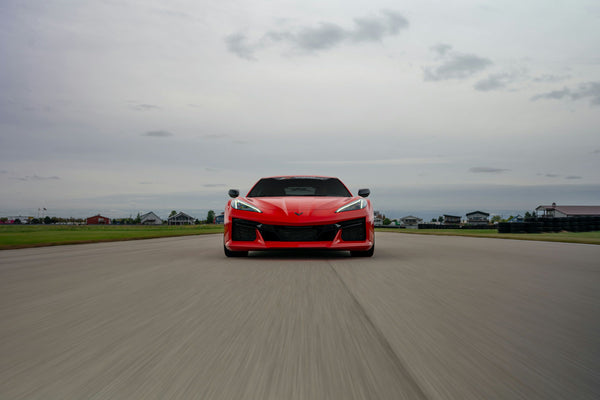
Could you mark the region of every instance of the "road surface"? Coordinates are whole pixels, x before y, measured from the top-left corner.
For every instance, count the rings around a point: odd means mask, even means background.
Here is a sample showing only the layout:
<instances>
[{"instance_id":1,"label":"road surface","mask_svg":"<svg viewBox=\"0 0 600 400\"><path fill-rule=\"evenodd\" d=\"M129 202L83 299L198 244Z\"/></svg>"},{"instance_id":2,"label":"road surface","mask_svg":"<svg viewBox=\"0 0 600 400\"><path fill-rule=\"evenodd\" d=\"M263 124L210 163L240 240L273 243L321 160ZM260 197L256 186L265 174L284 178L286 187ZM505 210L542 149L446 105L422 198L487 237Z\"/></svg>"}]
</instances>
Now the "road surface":
<instances>
[{"instance_id":1,"label":"road surface","mask_svg":"<svg viewBox=\"0 0 600 400\"><path fill-rule=\"evenodd\" d=\"M345 253L252 253L250 258L225 259L220 235L0 251L0 399L308 399L600 399L600 246L506 240L377 233L377 249L372 259L351 258Z\"/></svg>"}]
</instances>

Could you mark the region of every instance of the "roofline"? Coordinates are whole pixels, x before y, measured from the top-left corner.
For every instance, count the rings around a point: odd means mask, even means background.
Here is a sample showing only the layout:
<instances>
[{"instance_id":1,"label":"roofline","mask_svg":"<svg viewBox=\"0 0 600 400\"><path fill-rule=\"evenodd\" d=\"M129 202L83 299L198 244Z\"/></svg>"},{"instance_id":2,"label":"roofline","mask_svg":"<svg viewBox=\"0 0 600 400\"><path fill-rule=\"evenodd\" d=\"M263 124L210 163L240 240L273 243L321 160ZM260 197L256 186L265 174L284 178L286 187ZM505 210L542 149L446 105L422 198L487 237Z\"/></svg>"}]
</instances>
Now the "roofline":
<instances>
[{"instance_id":1,"label":"roofline","mask_svg":"<svg viewBox=\"0 0 600 400\"><path fill-rule=\"evenodd\" d=\"M489 216L490 214L488 213L477 210L477 211L470 212L465 214L467 216L471 215L472 214L478 213L483 214L485 214Z\"/></svg>"}]
</instances>

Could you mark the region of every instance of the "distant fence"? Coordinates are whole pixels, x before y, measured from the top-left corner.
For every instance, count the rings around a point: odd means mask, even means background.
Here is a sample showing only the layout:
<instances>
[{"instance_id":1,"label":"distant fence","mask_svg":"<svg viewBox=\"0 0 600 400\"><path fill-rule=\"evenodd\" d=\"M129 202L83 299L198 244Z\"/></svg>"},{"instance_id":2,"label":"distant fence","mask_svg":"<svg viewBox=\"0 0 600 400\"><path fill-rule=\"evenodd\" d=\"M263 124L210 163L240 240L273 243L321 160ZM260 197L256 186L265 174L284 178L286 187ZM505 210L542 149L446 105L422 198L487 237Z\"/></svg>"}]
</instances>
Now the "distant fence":
<instances>
[{"instance_id":1,"label":"distant fence","mask_svg":"<svg viewBox=\"0 0 600 400\"><path fill-rule=\"evenodd\" d=\"M426 224L419 224L417 229L496 229L496 225L483 225L479 224L479 225L475 224L471 225L447 224L448 225L432 224L428 223Z\"/></svg>"},{"instance_id":2,"label":"distant fence","mask_svg":"<svg viewBox=\"0 0 600 400\"><path fill-rule=\"evenodd\" d=\"M418 229L460 229L461 227L460 225L456 224L441 225L435 224L430 224L427 223L423 224L418 224Z\"/></svg>"},{"instance_id":3,"label":"distant fence","mask_svg":"<svg viewBox=\"0 0 600 400\"><path fill-rule=\"evenodd\" d=\"M600 217L575 217L553 218L530 219L523 222L507 222L498 224L498 233L531 233L554 232L566 231L573 232L584 232L600 230Z\"/></svg>"}]
</instances>

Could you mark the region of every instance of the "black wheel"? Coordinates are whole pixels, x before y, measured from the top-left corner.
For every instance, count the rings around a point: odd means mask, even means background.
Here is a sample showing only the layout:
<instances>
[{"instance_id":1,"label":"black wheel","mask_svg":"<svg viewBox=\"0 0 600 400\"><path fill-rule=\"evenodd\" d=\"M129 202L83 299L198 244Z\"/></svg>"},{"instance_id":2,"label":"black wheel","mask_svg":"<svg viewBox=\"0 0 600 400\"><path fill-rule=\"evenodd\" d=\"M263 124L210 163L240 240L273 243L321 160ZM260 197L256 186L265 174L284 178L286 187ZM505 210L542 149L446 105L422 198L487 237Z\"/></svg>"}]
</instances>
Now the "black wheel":
<instances>
[{"instance_id":1,"label":"black wheel","mask_svg":"<svg viewBox=\"0 0 600 400\"><path fill-rule=\"evenodd\" d=\"M227 257L245 257L248 255L248 251L232 251L228 249L224 246L224 252Z\"/></svg>"},{"instance_id":2,"label":"black wheel","mask_svg":"<svg viewBox=\"0 0 600 400\"><path fill-rule=\"evenodd\" d=\"M373 243L373 245L369 250L365 251L352 251L350 252L352 257L372 257L374 254L375 246Z\"/></svg>"}]
</instances>

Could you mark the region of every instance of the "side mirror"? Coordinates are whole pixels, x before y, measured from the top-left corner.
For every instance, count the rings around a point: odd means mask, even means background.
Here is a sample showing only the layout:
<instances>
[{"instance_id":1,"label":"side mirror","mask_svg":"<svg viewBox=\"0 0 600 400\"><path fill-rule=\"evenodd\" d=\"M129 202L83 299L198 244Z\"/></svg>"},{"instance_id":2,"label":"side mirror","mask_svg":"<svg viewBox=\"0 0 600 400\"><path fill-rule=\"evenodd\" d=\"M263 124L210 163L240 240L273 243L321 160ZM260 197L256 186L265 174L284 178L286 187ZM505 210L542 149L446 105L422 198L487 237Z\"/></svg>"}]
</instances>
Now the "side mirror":
<instances>
[{"instance_id":1,"label":"side mirror","mask_svg":"<svg viewBox=\"0 0 600 400\"><path fill-rule=\"evenodd\" d=\"M231 198L235 198L239 196L239 190L234 189L230 189L228 193L228 194Z\"/></svg>"},{"instance_id":2,"label":"side mirror","mask_svg":"<svg viewBox=\"0 0 600 400\"><path fill-rule=\"evenodd\" d=\"M370 195L370 190L368 189L359 189L358 192L358 196L366 198L367 197Z\"/></svg>"}]
</instances>

